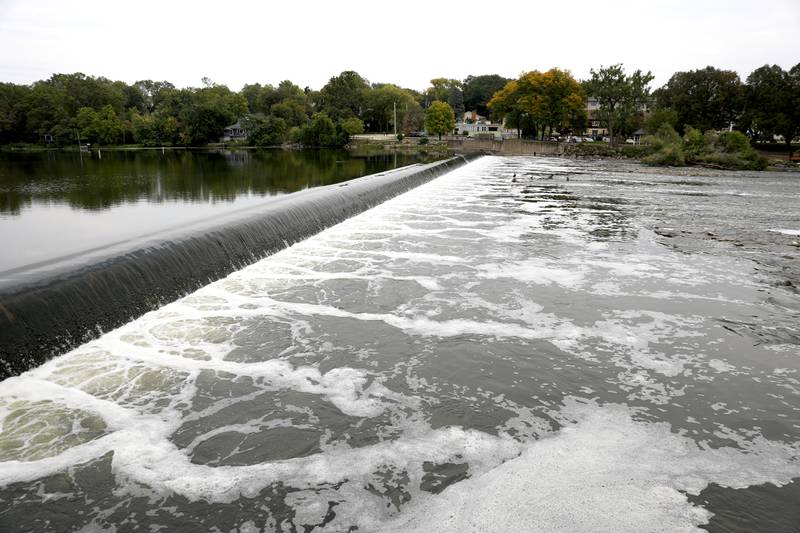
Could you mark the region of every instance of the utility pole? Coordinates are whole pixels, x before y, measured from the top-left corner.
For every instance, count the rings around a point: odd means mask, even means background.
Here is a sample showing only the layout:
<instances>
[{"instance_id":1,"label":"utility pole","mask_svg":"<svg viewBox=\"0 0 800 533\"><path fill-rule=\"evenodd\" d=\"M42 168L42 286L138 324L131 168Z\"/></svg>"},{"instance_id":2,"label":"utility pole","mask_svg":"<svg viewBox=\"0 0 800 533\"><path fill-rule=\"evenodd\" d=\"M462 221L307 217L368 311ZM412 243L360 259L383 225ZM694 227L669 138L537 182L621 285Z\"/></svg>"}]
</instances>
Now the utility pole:
<instances>
[{"instance_id":1,"label":"utility pole","mask_svg":"<svg viewBox=\"0 0 800 533\"><path fill-rule=\"evenodd\" d=\"M394 133L396 137L397 135L397 115L396 102L397 101L393 102L394 128Z\"/></svg>"}]
</instances>

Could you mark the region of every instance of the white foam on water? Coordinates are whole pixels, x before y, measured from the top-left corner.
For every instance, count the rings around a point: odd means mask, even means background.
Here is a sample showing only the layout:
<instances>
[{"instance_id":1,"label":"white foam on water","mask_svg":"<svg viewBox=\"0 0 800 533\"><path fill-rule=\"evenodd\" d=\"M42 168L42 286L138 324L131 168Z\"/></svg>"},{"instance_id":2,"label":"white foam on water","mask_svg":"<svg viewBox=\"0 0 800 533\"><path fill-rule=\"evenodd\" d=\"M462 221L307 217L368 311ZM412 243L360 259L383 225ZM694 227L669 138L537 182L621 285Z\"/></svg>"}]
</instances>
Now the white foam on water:
<instances>
[{"instance_id":1,"label":"white foam on water","mask_svg":"<svg viewBox=\"0 0 800 533\"><path fill-rule=\"evenodd\" d=\"M729 372L736 370L736 367L726 362L715 358L708 361L708 366L710 367L718 373Z\"/></svg>"},{"instance_id":2,"label":"white foam on water","mask_svg":"<svg viewBox=\"0 0 800 533\"><path fill-rule=\"evenodd\" d=\"M336 446L309 457L244 466L229 466L213 467L189 463L187 456L166 445L146 447L132 443L115 450L113 467L118 479L137 484L144 484L159 493L175 492L193 500L229 502L241 496L251 497L272 483L279 482L301 489L312 489L318 485L338 483L345 480L366 478L383 465L390 465L402 469L420 470L421 463L426 460L444 462L460 457L478 470L486 470L519 453L521 444L507 437L495 437L481 432L453 427L436 430L420 427L409 427L401 438L362 448L351 448L345 445ZM416 474L418 483L421 471Z\"/></svg>"},{"instance_id":3,"label":"white foam on water","mask_svg":"<svg viewBox=\"0 0 800 533\"><path fill-rule=\"evenodd\" d=\"M439 495L412 503L405 512L377 530L384 532L426 532L587 531L651 532L660 531L699 531L698 525L708 523L711 513L690 503L684 493L697 494L711 482L736 489L763 483L785 484L800 473L797 449L761 441L746 452L733 448L704 449L692 440L671 432L668 424L636 422L629 409L621 406L572 403L561 414L578 421L553 435L526 446L521 455L488 472L451 486Z\"/></svg>"},{"instance_id":4,"label":"white foam on water","mask_svg":"<svg viewBox=\"0 0 800 533\"><path fill-rule=\"evenodd\" d=\"M769 231L786 235L793 236L800 236L800 230L794 229L770 229Z\"/></svg>"},{"instance_id":5,"label":"white foam on water","mask_svg":"<svg viewBox=\"0 0 800 533\"><path fill-rule=\"evenodd\" d=\"M554 201L546 213L534 204L519 205L514 194L503 194L508 170L560 168L561 162L519 158L484 158L290 247L99 338L28 373L0 384L0 424L8 417L11 401L46 402L103 419L107 432L45 457L0 463L0 485L36 480L113 452L112 467L118 494L182 495L192 501L231 502L279 482L293 489L286 502L295 510L295 528L322 523L330 501L337 502L335 519L322 530L405 531L616 530L691 530L709 519L709 512L690 504L681 490L694 494L711 482L736 488L798 476L797 448L719 426L717 433L740 447L713 450L659 424L637 421L638 412L621 406L568 401L562 410L537 399L551 386L555 397L588 361L598 380L577 390L588 395L606 388L652 407L654 413L687 392L676 379L714 381L716 374L736 372L733 364L706 354L702 346L710 344L708 317L662 311L659 300L713 301L747 312L759 285L712 258L676 256L640 227L635 242L598 242L590 234L599 220ZM499 340L521 352L511 380L539 378L524 374L525 363L552 356L554 370L569 369L565 382L553 381L527 390L496 391L488 372L486 385L472 386L436 368L439 344L486 346L489 371L492 343ZM216 436L230 433L242 435L286 426L320 431L319 454L242 466L214 466L192 463L193 450ZM348 418L349 431L366 431L370 445L355 447L334 438L310 407L297 421L290 415L303 406L281 405L287 411L269 419L252 406L265 392L289 391L323 398ZM432 427L430 407L446 402L441 392L450 390L468 411L478 401L505 413L490 433L453 425ZM372 327L392 328L388 342L403 344L398 362L381 360L380 349L337 340L327 323L346 323L367 340ZM421 489L426 464L465 464L469 477L434 497ZM397 507L365 487L380 484L382 474L402 479L412 503ZM264 360L231 360L242 334L249 334ZM217 420L240 401L255 411L251 420ZM171 439L187 423L203 426L179 447ZM747 288L740 300L718 292L725 285ZM222 392L203 391L201 377L219 380ZM789 344L766 346L776 356L797 350ZM572 306L571 298L601 303L597 309ZM789 373L777 368L772 378L791 386ZM281 342L260 344L274 325ZM568 426L552 434L550 418ZM392 286L411 287L409 294L392 294ZM500 350L505 365L513 357ZM549 245L536 249L539 236ZM369 308L372 297L383 303Z\"/></svg>"},{"instance_id":6,"label":"white foam on water","mask_svg":"<svg viewBox=\"0 0 800 533\"><path fill-rule=\"evenodd\" d=\"M550 266L539 260L530 260L522 262L507 262L499 264L484 264L479 266L479 274L482 278L491 279L506 278L543 285L555 284L573 290L582 287L585 275L585 269L577 266L573 269Z\"/></svg>"}]
</instances>

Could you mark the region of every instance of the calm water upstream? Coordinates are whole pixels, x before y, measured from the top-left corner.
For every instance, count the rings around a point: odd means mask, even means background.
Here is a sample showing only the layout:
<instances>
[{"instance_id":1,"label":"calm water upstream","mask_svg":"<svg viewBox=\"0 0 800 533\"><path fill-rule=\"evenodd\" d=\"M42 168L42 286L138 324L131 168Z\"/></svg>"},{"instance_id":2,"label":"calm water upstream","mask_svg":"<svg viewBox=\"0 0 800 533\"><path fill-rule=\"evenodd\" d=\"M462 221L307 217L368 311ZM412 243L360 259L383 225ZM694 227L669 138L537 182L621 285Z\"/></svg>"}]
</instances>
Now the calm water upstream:
<instances>
[{"instance_id":1,"label":"calm water upstream","mask_svg":"<svg viewBox=\"0 0 800 533\"><path fill-rule=\"evenodd\" d=\"M142 151L104 151L101 155L54 152L26 154L0 153L0 250L0 281L4 273L56 260L62 257L144 238L180 227L188 226L242 209L264 207L275 196L317 186L335 183L417 162L418 158L408 155L383 155L352 157L345 150L177 151L146 150Z\"/></svg>"},{"instance_id":2,"label":"calm water upstream","mask_svg":"<svg viewBox=\"0 0 800 533\"><path fill-rule=\"evenodd\" d=\"M0 530L7 531L408 531L688 531L797 531L800 526L800 307L797 235L800 231L800 174L692 173L674 177L634 165L527 158L484 157L237 272L25 374L0 382ZM25 196L4 194L4 223L29 202L51 202L50 196L34 186ZM155 192L152 183L141 187L160 198L218 198L212 192Z\"/></svg>"}]
</instances>

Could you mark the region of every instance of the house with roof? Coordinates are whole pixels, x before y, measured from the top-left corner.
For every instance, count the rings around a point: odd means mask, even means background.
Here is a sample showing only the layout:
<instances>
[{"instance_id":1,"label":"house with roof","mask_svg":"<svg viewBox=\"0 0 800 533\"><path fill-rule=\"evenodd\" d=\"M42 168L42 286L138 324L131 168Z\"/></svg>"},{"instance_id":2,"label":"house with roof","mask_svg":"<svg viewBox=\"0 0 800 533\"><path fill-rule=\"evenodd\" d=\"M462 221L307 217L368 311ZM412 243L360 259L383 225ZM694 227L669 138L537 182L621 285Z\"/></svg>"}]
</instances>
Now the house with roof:
<instances>
[{"instance_id":1,"label":"house with roof","mask_svg":"<svg viewBox=\"0 0 800 533\"><path fill-rule=\"evenodd\" d=\"M590 96L587 100L587 134L594 138L607 136L608 132L607 128L603 127L600 120L597 118L597 114L600 108L599 100Z\"/></svg>"},{"instance_id":2,"label":"house with roof","mask_svg":"<svg viewBox=\"0 0 800 533\"><path fill-rule=\"evenodd\" d=\"M456 134L464 136L480 138L492 138L501 139L505 137L512 136L512 132L507 131L503 124L492 121L486 117L480 115L475 111L466 111L463 115L461 120L456 123Z\"/></svg>"},{"instance_id":3,"label":"house with roof","mask_svg":"<svg viewBox=\"0 0 800 533\"><path fill-rule=\"evenodd\" d=\"M228 142L233 141L246 140L249 133L239 121L229 126L226 126L223 131L223 135L220 142Z\"/></svg>"}]
</instances>

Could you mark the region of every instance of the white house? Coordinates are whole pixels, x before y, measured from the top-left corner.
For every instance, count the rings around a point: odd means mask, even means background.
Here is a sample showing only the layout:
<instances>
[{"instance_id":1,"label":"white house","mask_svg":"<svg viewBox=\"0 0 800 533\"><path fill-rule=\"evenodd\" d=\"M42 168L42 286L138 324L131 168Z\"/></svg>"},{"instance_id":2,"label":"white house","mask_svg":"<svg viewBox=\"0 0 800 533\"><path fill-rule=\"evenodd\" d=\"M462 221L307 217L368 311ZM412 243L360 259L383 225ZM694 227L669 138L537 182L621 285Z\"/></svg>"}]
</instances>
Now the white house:
<instances>
[{"instance_id":1,"label":"white house","mask_svg":"<svg viewBox=\"0 0 800 533\"><path fill-rule=\"evenodd\" d=\"M248 135L248 131L237 121L236 123L231 125L224 128L222 137L220 142L226 142L240 140L245 140Z\"/></svg>"},{"instance_id":2,"label":"white house","mask_svg":"<svg viewBox=\"0 0 800 533\"><path fill-rule=\"evenodd\" d=\"M462 120L456 123L456 133L459 135L473 137L493 137L501 139L511 133L500 123L493 122L487 118L480 115L475 111L469 111L464 113Z\"/></svg>"}]
</instances>

